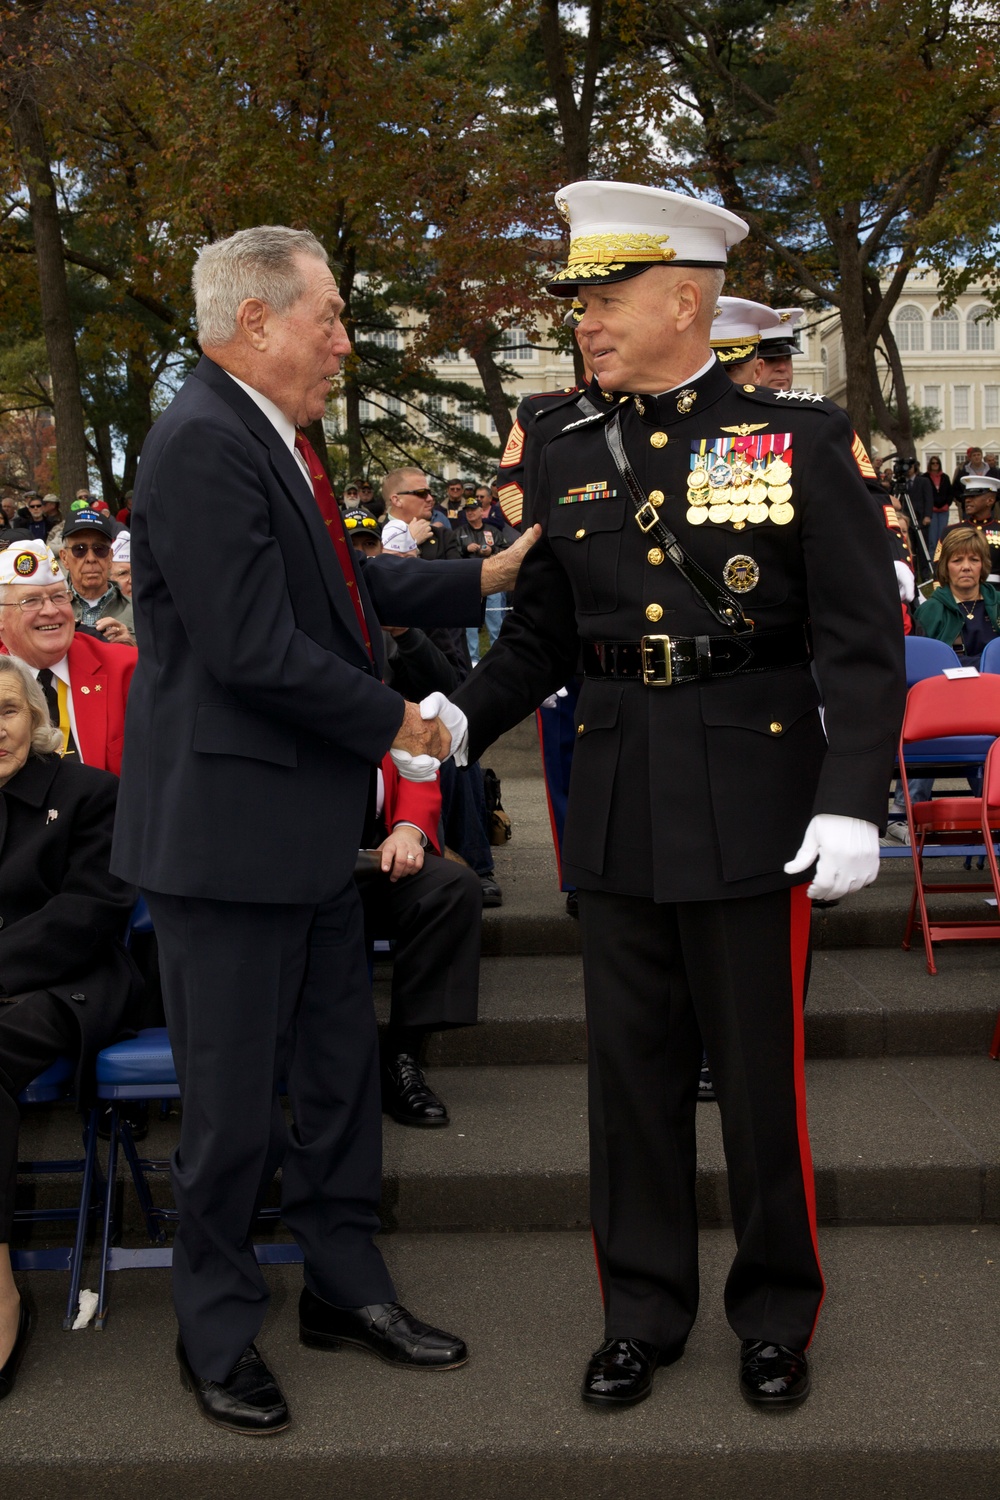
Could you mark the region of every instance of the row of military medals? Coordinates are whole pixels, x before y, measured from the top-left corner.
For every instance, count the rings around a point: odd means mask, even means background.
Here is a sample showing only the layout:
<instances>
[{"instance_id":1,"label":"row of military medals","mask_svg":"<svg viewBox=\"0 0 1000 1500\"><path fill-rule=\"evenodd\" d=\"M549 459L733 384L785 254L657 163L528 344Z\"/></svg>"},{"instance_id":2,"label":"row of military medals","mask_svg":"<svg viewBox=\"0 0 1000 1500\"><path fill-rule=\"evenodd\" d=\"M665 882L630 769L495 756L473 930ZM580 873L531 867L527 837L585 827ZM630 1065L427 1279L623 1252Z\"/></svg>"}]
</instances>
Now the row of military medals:
<instances>
[{"instance_id":1,"label":"row of military medals","mask_svg":"<svg viewBox=\"0 0 1000 1500\"><path fill-rule=\"evenodd\" d=\"M731 523L736 530L742 530L747 524L758 525L768 520L781 527L793 520L794 508L789 502L792 493L790 465L781 457L773 457L764 465L756 465L737 452L729 461L720 457L708 466L711 455L705 455L689 473L687 494L689 506L686 518L690 525Z\"/></svg>"}]
</instances>

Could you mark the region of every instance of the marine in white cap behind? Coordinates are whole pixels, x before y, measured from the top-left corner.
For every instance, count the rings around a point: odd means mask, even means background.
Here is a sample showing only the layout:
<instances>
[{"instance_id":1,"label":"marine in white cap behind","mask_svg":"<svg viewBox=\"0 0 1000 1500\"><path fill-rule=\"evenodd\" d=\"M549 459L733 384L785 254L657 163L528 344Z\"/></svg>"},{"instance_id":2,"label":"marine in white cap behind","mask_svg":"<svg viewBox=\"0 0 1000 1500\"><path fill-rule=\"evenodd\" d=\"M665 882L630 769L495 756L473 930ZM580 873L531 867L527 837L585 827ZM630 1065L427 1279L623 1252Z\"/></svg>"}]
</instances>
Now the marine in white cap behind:
<instances>
[{"instance_id":1,"label":"marine in white cap behind","mask_svg":"<svg viewBox=\"0 0 1000 1500\"><path fill-rule=\"evenodd\" d=\"M802 1023L812 895L833 900L874 880L905 685L900 610L883 517L866 492L844 413L820 396L733 384L710 344L729 251L748 231L726 209L662 190L624 183L578 182L556 196L570 223L569 261L549 287L584 306L576 335L596 376L596 412L570 422L540 450L529 501L545 535L528 556L500 639L454 699L468 716L468 744L456 752L474 758L583 667L563 848L563 878L578 889L588 1027L592 1221L605 1310L605 1338L584 1373L584 1401L627 1407L650 1395L655 1369L682 1357L698 1303L695 1110L703 1043L719 1097L737 1247L725 1294L726 1317L740 1342L740 1390L755 1406L776 1407L802 1400L809 1391L808 1347L824 1292L816 1245L814 1187L805 1114Z\"/></svg>"}]
</instances>

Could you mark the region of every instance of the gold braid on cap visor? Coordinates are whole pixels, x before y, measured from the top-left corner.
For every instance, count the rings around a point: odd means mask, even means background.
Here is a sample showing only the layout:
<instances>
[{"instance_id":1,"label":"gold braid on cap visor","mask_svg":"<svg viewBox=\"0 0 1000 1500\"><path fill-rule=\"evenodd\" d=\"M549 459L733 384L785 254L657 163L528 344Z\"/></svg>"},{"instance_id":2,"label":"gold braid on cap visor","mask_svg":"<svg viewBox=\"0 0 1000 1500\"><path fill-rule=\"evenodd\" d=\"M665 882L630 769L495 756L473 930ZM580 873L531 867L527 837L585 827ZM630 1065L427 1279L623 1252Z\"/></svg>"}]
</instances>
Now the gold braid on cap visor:
<instances>
[{"instance_id":1,"label":"gold braid on cap visor","mask_svg":"<svg viewBox=\"0 0 1000 1500\"><path fill-rule=\"evenodd\" d=\"M720 362L725 365L742 363L750 358L756 353L760 340L758 336L739 344L718 340L711 340L710 344Z\"/></svg>"},{"instance_id":2,"label":"gold braid on cap visor","mask_svg":"<svg viewBox=\"0 0 1000 1500\"><path fill-rule=\"evenodd\" d=\"M642 263L668 263L676 258L676 251L670 248L666 236L636 233L585 236L571 241L567 266L551 278L552 282L571 281L584 277L599 277L625 269L627 264Z\"/></svg>"}]
</instances>

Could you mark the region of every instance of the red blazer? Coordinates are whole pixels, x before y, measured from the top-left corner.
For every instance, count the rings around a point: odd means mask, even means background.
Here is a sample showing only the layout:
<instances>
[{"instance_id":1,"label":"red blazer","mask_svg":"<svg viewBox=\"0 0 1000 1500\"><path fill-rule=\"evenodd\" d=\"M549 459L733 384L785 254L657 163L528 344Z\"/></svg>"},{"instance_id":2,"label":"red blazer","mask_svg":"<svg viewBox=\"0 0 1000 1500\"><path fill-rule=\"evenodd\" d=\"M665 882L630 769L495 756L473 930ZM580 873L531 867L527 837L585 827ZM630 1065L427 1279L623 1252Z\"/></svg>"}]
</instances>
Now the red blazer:
<instances>
[{"instance_id":1,"label":"red blazer","mask_svg":"<svg viewBox=\"0 0 1000 1500\"><path fill-rule=\"evenodd\" d=\"M120 775L126 705L129 686L138 656L137 648L105 642L77 631L68 651L69 676L81 759L88 765Z\"/></svg>"},{"instance_id":2,"label":"red blazer","mask_svg":"<svg viewBox=\"0 0 1000 1500\"><path fill-rule=\"evenodd\" d=\"M426 782L413 782L400 777L391 756L387 754L381 762L384 785L384 802L383 813L386 827L391 831L397 822L408 822L418 827L436 851L440 854L439 827L441 812L441 799L439 778Z\"/></svg>"}]
</instances>

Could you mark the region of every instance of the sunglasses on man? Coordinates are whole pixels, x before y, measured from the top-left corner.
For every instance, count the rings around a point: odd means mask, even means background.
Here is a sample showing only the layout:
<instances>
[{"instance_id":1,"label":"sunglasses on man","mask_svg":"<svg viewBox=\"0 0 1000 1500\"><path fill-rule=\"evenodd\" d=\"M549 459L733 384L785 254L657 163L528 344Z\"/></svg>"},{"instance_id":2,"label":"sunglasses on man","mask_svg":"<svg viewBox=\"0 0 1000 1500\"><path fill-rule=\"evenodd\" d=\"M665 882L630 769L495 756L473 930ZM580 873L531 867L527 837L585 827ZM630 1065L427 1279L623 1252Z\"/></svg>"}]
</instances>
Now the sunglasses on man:
<instances>
[{"instance_id":1,"label":"sunglasses on man","mask_svg":"<svg viewBox=\"0 0 1000 1500\"><path fill-rule=\"evenodd\" d=\"M434 492L429 488L426 487L418 489L401 490L396 492L396 496L405 495L410 495L418 498L425 499L432 498Z\"/></svg>"},{"instance_id":2,"label":"sunglasses on man","mask_svg":"<svg viewBox=\"0 0 1000 1500\"><path fill-rule=\"evenodd\" d=\"M88 553L101 560L105 559L111 555L112 549L110 544L103 542L94 544L88 544L82 543L70 544L68 549L76 559L83 559Z\"/></svg>"}]
</instances>

